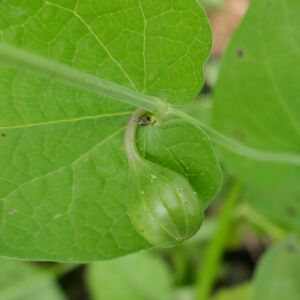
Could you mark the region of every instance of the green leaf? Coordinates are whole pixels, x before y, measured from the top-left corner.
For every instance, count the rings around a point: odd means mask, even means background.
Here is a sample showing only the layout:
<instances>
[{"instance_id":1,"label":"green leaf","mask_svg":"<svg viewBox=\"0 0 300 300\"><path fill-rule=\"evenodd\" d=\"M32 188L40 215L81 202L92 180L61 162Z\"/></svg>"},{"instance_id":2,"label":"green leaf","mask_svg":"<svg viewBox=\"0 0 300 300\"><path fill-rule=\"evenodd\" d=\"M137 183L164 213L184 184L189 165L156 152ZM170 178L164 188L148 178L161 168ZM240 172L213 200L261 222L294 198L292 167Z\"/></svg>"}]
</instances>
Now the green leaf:
<instances>
[{"instance_id":1,"label":"green leaf","mask_svg":"<svg viewBox=\"0 0 300 300\"><path fill-rule=\"evenodd\" d=\"M224 1L226 0L197 0L201 2L207 9L214 10L212 9L217 10L215 9L220 10L224 8Z\"/></svg>"},{"instance_id":2,"label":"green leaf","mask_svg":"<svg viewBox=\"0 0 300 300\"><path fill-rule=\"evenodd\" d=\"M187 121L175 118L166 121L160 124L155 124L152 126L144 126L140 128L137 144L145 158L173 170L187 178L200 198L203 202L204 207L207 207L220 188L222 181L222 174L207 136L204 132Z\"/></svg>"},{"instance_id":3,"label":"green leaf","mask_svg":"<svg viewBox=\"0 0 300 300\"><path fill-rule=\"evenodd\" d=\"M252 285L249 283L246 283L242 284L232 288L224 288L219 291L218 292L213 299L214 300L246 300L250 299Z\"/></svg>"},{"instance_id":4,"label":"green leaf","mask_svg":"<svg viewBox=\"0 0 300 300\"><path fill-rule=\"evenodd\" d=\"M300 284L299 280L300 276L300 246L298 238L291 238L278 244L269 249L262 259L254 277L253 291L251 300L280 300L282 299L295 300L299 299L299 288Z\"/></svg>"},{"instance_id":5,"label":"green leaf","mask_svg":"<svg viewBox=\"0 0 300 300\"><path fill-rule=\"evenodd\" d=\"M85 89L88 75L82 76L77 71L84 72L124 86L134 91L164 98L173 103L180 104L187 102L197 94L203 83L202 67L211 47L211 34L207 18L198 3L194 0L172 1L121 0L83 1L50 1L32 0L16 4L12 1L0 2L0 38L5 43L29 51L32 55L19 56L13 51L2 50L16 62L16 66L9 66L3 63L0 67L0 220L0 253L5 256L66 261L88 261L119 256L149 247L148 243L136 232L129 220L126 212L128 168L123 143L124 128L133 107L120 102L116 95L106 97L92 93L93 88ZM41 64L39 72L24 70L18 62L24 58L29 60L36 55L49 59L46 64ZM71 75L73 69L76 82L74 86L55 79L65 77L64 68L60 63L73 68L66 72ZM38 69L42 60L35 56L31 65Z\"/></svg>"},{"instance_id":6,"label":"green leaf","mask_svg":"<svg viewBox=\"0 0 300 300\"><path fill-rule=\"evenodd\" d=\"M299 164L294 166L281 163L268 161L267 154L283 153L300 157L300 104L299 100L300 88L298 80L300 76L300 50L298 46L300 42L300 37L297 29L300 25L299 13L300 9L300 4L298 0L285 1L253 0L248 13L230 45L226 53L221 69L215 95L214 116L215 125L219 130L234 140L256 150L266 152L266 157L259 157L255 160L247 157L247 153L238 156L222 148L222 153L232 171L248 182L267 184L276 182L285 183L298 181L300 172Z\"/></svg>"},{"instance_id":7,"label":"green leaf","mask_svg":"<svg viewBox=\"0 0 300 300\"><path fill-rule=\"evenodd\" d=\"M249 205L258 212L282 227L289 232L293 232L300 233L300 186L294 186L290 187L287 185L280 185L277 187L248 187L247 194L246 192L245 198Z\"/></svg>"},{"instance_id":8,"label":"green leaf","mask_svg":"<svg viewBox=\"0 0 300 300\"><path fill-rule=\"evenodd\" d=\"M171 291L171 276L165 264L157 258L148 254L139 254L125 257L111 261L95 263L89 265L87 276L87 282L94 300L138 300L142 299L157 300L165 300L170 299Z\"/></svg>"},{"instance_id":9,"label":"green leaf","mask_svg":"<svg viewBox=\"0 0 300 300\"><path fill-rule=\"evenodd\" d=\"M233 140L233 147L229 149L224 147L220 148L221 155L230 171L250 186L251 192L249 199L251 205L265 215L299 232L299 221L300 201L299 192L300 168L300 87L299 83L300 73L300 37L298 29L300 25L300 2L296 0L285 1L253 0L245 18L229 46L224 59L216 88L213 112L214 123L217 129ZM286 212L291 211L290 205L296 216L292 216ZM287 220L290 215L291 219Z\"/></svg>"},{"instance_id":10,"label":"green leaf","mask_svg":"<svg viewBox=\"0 0 300 300\"><path fill-rule=\"evenodd\" d=\"M180 287L182 288L178 288L174 291L171 299L174 300L191 300L195 299L194 291L193 287Z\"/></svg>"},{"instance_id":11,"label":"green leaf","mask_svg":"<svg viewBox=\"0 0 300 300\"><path fill-rule=\"evenodd\" d=\"M61 300L66 299L62 292L51 275L27 263L10 260L0 259L0 299L3 300Z\"/></svg>"}]
</instances>

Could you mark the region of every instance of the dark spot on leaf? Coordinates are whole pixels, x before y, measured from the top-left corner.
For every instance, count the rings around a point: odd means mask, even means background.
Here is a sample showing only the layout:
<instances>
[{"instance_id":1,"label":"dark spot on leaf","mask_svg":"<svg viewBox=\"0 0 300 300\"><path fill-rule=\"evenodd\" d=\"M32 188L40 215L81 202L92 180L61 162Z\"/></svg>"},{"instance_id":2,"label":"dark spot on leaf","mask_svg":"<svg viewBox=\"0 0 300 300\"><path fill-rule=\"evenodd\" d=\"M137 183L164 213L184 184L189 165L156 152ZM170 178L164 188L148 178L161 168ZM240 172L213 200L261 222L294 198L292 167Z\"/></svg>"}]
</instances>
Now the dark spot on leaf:
<instances>
[{"instance_id":1,"label":"dark spot on leaf","mask_svg":"<svg viewBox=\"0 0 300 300\"><path fill-rule=\"evenodd\" d=\"M297 248L295 244L291 242L288 242L285 247L286 251L291 252L296 252L297 250Z\"/></svg>"},{"instance_id":2,"label":"dark spot on leaf","mask_svg":"<svg viewBox=\"0 0 300 300\"><path fill-rule=\"evenodd\" d=\"M293 217L297 216L297 211L295 207L289 206L288 206L286 210L288 214L288 215Z\"/></svg>"},{"instance_id":3,"label":"dark spot on leaf","mask_svg":"<svg viewBox=\"0 0 300 300\"><path fill-rule=\"evenodd\" d=\"M241 48L240 48L236 50L236 54L238 58L244 58L245 54L243 49Z\"/></svg>"},{"instance_id":4,"label":"dark spot on leaf","mask_svg":"<svg viewBox=\"0 0 300 300\"><path fill-rule=\"evenodd\" d=\"M6 137L6 133L1 133L1 137L4 137L2 138Z\"/></svg>"},{"instance_id":5,"label":"dark spot on leaf","mask_svg":"<svg viewBox=\"0 0 300 300\"><path fill-rule=\"evenodd\" d=\"M144 126L153 124L153 121L149 115L144 115L140 117L139 124Z\"/></svg>"}]
</instances>

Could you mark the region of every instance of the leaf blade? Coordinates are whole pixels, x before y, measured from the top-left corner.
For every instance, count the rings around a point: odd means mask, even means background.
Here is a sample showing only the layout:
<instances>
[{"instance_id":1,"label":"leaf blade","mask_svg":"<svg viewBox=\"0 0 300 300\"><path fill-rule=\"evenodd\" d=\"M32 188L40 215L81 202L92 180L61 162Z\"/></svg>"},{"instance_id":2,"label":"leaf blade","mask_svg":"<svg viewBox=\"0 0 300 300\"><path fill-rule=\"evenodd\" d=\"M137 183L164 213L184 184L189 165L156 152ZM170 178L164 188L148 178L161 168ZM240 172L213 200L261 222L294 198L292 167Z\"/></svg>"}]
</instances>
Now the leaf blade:
<instances>
[{"instance_id":1,"label":"leaf blade","mask_svg":"<svg viewBox=\"0 0 300 300\"><path fill-rule=\"evenodd\" d=\"M297 81L300 75L299 34L293 29L299 26L299 11L300 7L298 1L279 1L273 2L265 1L253 1L247 14L231 43L225 56L219 80L216 89L214 108L214 123L217 129L237 143L244 145L248 148L261 151L261 159L251 158L246 149L237 155L225 148L220 147L220 153L230 172L247 184L249 189L249 196L247 200L253 208L269 218L292 231L300 232L297 220L299 206L299 189L300 169L299 164L300 142L300 108L298 98L300 91ZM284 154L281 158L275 154Z\"/></svg>"},{"instance_id":2,"label":"leaf blade","mask_svg":"<svg viewBox=\"0 0 300 300\"><path fill-rule=\"evenodd\" d=\"M17 65L11 66L3 64L0 68L0 123L2 127L0 164L1 168L0 175L0 213L1 217L0 250L1 255L27 258L66 261L89 261L119 256L150 247L132 227L127 216L127 186L128 168L123 143L123 128L128 120L127 113L133 110L132 105L117 102L116 94L101 96L81 87L85 84L71 85L51 77L51 73L43 77L39 72L27 73ZM197 93L203 82L202 65L208 54L211 42L208 23L203 11L195 1L185 0L179 3L168 0L153 5L147 1L103 1L101 5L96 5L94 1L84 2L60 2L52 0L21 3L16 6L11 2L1 4L0 38L2 42L46 58L48 66L51 61L71 67L79 72L74 78L85 80L99 77L122 86L133 91L129 95L134 97L144 90L151 96L166 97L169 102L184 103ZM143 13L145 18L150 18L147 30L147 46L154 51L147 54L147 76L145 76L144 46L145 32ZM180 83L170 80L172 68L180 70L186 66L186 70L196 69L184 76L180 73ZM157 44L165 49L163 60L159 61ZM161 16L167 15L165 26L161 26ZM154 97L143 96L150 104ZM195 40L193 47L189 47L190 40ZM21 190L13 192L19 185ZM203 28L203 35L198 29Z\"/></svg>"},{"instance_id":3,"label":"leaf blade","mask_svg":"<svg viewBox=\"0 0 300 300\"><path fill-rule=\"evenodd\" d=\"M290 238L272 247L264 256L255 274L251 299L273 299L275 300L280 299L284 296L291 300L299 298L299 261L300 263L299 241L295 238Z\"/></svg>"}]
</instances>

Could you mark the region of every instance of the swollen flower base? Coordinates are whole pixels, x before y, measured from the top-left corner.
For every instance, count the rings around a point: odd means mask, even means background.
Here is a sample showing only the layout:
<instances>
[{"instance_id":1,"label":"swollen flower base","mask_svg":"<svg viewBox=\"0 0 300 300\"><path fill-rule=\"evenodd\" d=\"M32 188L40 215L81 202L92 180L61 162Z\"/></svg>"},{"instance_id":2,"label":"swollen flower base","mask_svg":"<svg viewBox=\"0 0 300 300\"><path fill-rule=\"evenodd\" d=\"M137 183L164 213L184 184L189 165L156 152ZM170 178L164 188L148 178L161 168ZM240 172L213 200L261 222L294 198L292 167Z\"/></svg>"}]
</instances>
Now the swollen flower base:
<instances>
[{"instance_id":1,"label":"swollen flower base","mask_svg":"<svg viewBox=\"0 0 300 300\"><path fill-rule=\"evenodd\" d=\"M135 139L135 134L137 125L142 112L138 110L134 113L129 121L126 132L125 144L129 162L130 174L130 188L128 206L128 214L133 225L139 233L142 236L151 244L158 247L170 247L194 235L201 226L203 218L203 210L201 206L201 202L196 193L188 181L181 175L171 170L144 159L139 154L136 148Z\"/></svg>"}]
</instances>

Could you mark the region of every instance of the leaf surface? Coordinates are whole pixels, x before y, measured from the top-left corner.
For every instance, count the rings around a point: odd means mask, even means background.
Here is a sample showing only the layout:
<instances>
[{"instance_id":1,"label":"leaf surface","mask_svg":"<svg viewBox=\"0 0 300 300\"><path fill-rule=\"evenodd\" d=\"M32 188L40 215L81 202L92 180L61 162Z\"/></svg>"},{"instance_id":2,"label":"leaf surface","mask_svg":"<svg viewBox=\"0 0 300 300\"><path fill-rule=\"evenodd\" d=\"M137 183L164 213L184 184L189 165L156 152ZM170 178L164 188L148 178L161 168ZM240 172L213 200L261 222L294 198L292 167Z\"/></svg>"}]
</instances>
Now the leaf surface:
<instances>
[{"instance_id":1,"label":"leaf surface","mask_svg":"<svg viewBox=\"0 0 300 300\"><path fill-rule=\"evenodd\" d=\"M160 124L156 124L148 126L141 126L140 129L137 143L140 150L147 159L173 170L187 178L203 203L206 208L219 190L222 183L222 174L214 153L211 147L206 135L203 131L187 121L175 118L173 118Z\"/></svg>"},{"instance_id":2,"label":"leaf surface","mask_svg":"<svg viewBox=\"0 0 300 300\"><path fill-rule=\"evenodd\" d=\"M252 186L248 187L245 196L245 198L249 205L253 208L258 212L274 222L289 232L300 233L300 186L294 186L282 185L284 186L272 187L262 187Z\"/></svg>"},{"instance_id":3,"label":"leaf surface","mask_svg":"<svg viewBox=\"0 0 300 300\"><path fill-rule=\"evenodd\" d=\"M170 299L172 282L171 281L171 275L165 264L156 257L146 254L136 254L136 255L124 257L111 261L94 263L89 265L87 276L87 282L94 300L120 300L138 300L142 299L157 300L165 300Z\"/></svg>"},{"instance_id":4,"label":"leaf surface","mask_svg":"<svg viewBox=\"0 0 300 300\"><path fill-rule=\"evenodd\" d=\"M88 261L119 256L149 247L146 241L137 234L130 222L126 213L128 168L123 143L125 126L133 107L119 102L112 98L99 96L87 91L56 81L52 73L43 76L3 64L0 69L0 254L5 256L66 261ZM32 0L23 2L7 1L0 3L0 40L6 43L57 62L113 82L136 91L163 98L175 104L185 103L197 94L203 82L202 66L210 50L211 34L207 19L199 4L192 0L174 1L123 0L79 1Z\"/></svg>"},{"instance_id":5,"label":"leaf surface","mask_svg":"<svg viewBox=\"0 0 300 300\"><path fill-rule=\"evenodd\" d=\"M216 128L235 142L246 147L251 151L235 151L240 148L236 145L229 151L224 148L220 148L220 152L230 171L251 187L251 195L248 199L253 207L280 223L288 226L293 230L299 231L299 222L300 200L299 193L300 171L300 87L299 83L300 73L300 35L297 29L300 25L300 2L296 0L285 1L253 0L245 18L233 39L225 55L216 89L213 111L213 117Z\"/></svg>"},{"instance_id":6,"label":"leaf surface","mask_svg":"<svg viewBox=\"0 0 300 300\"><path fill-rule=\"evenodd\" d=\"M298 238L290 238L276 245L269 249L262 259L258 268L255 274L251 299L256 300L279 300L284 299L294 300L299 299L299 288L300 284L299 280L300 276L300 246Z\"/></svg>"},{"instance_id":7,"label":"leaf surface","mask_svg":"<svg viewBox=\"0 0 300 300\"><path fill-rule=\"evenodd\" d=\"M0 296L1 300L62 300L66 299L62 292L51 275L27 263L9 260L0 259Z\"/></svg>"},{"instance_id":8,"label":"leaf surface","mask_svg":"<svg viewBox=\"0 0 300 300\"><path fill-rule=\"evenodd\" d=\"M214 300L239 300L244 299L242 300L247 300L249 299L252 286L251 283L246 283L238 285L236 287L230 288L223 288L211 299Z\"/></svg>"}]
</instances>

